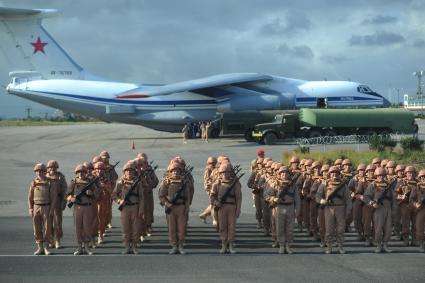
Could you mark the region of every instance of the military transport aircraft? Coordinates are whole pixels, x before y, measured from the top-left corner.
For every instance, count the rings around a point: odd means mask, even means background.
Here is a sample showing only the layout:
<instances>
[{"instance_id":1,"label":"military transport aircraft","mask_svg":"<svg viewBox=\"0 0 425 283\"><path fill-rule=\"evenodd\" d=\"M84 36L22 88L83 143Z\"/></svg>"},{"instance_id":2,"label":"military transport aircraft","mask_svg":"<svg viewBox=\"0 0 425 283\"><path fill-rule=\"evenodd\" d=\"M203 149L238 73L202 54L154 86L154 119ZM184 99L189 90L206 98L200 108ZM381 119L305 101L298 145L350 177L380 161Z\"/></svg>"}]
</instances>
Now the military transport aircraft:
<instances>
[{"instance_id":1,"label":"military transport aircraft","mask_svg":"<svg viewBox=\"0 0 425 283\"><path fill-rule=\"evenodd\" d=\"M347 81L307 81L277 76L254 73L240 73L222 74L186 81L162 85L110 82L89 73L76 63L41 25L41 19L58 15L58 11L51 9L20 9L0 7L0 46L13 68L9 75L11 80L6 89L9 94L16 95L67 112L77 113L103 120L134 124L138 124L161 131L180 131L184 123L205 120L212 120L220 113L256 111L265 110L293 109L301 107L316 107L325 103L329 107L385 106L389 104L387 100L366 86L359 83Z\"/></svg>"}]
</instances>

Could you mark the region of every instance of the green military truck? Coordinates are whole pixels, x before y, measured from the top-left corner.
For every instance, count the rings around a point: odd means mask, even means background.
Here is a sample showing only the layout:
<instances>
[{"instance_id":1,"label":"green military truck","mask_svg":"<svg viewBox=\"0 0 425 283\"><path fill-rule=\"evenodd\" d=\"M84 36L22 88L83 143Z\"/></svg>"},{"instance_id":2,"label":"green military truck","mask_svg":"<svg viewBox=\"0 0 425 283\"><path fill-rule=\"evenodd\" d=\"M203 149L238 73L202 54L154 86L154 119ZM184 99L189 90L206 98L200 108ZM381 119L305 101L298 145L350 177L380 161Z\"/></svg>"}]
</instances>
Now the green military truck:
<instances>
[{"instance_id":1,"label":"green military truck","mask_svg":"<svg viewBox=\"0 0 425 283\"><path fill-rule=\"evenodd\" d=\"M296 113L283 113L276 115L274 121L270 123L256 124L252 135L257 142L261 144L274 144L277 140L282 139L305 137L336 136L337 135L368 135L379 134L402 133L413 133L417 128L414 119L414 115L411 111L404 109L387 108L365 109L318 109L302 108Z\"/></svg>"}]
</instances>

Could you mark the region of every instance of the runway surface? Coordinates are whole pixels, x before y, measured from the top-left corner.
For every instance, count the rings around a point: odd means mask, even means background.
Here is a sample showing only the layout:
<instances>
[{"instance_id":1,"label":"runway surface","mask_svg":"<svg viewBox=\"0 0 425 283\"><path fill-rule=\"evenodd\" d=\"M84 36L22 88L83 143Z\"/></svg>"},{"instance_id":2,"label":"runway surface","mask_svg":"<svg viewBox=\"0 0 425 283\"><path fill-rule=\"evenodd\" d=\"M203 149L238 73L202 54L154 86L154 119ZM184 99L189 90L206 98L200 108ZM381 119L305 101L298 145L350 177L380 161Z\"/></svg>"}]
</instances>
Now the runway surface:
<instances>
[{"instance_id":1,"label":"runway surface","mask_svg":"<svg viewBox=\"0 0 425 283\"><path fill-rule=\"evenodd\" d=\"M248 174L242 180L243 190L242 214L237 227L237 255L218 255L219 244L217 233L212 226L200 223L197 215L207 206L207 196L202 187L202 174L208 156L228 155L234 164L240 164L245 171L249 173L249 165L257 149L261 148L275 160L280 160L284 151L292 151L297 145L281 145L268 147L246 142L240 137L211 140L208 144L199 140L190 140L187 145L182 143L181 135L157 132L137 126L114 124L89 124L81 125L38 127L18 127L0 128L0 282L24 281L29 282L91 282L95 281L112 282L123 280L130 282L254 282L258 281L319 282L339 281L344 282L400 282L423 281L425 274L424 263L425 255L417 253L414 247L402 247L400 242L393 241L394 253L375 255L372 248L367 248L355 240L354 234L347 235L347 255L324 255L322 249L303 234L296 233L295 255L278 255L276 249L271 248L271 243L255 226L254 210L250 192L245 186ZM71 256L75 246L71 209L66 209L64 222L65 236L64 240L65 248L54 252L52 256L32 256L34 245L31 220L28 214L27 199L28 187L34 175L32 171L35 162L56 159L68 181L72 178L74 169L77 164L88 161L102 150L108 150L111 155L111 162L121 161L117 171L121 175L121 166L139 152L145 152L159 167L157 173L160 178L170 158L180 155L191 165L195 167L194 172L196 190L190 214L191 218L187 241L187 256L169 256L164 213L155 196L155 234L141 249L141 255L121 256L121 241L118 210L114 207L114 228L108 235L106 244L95 250L95 256ZM338 147L357 149L356 145L326 146L327 151ZM319 145L311 150L324 150ZM136 149L132 150L131 145L134 140ZM360 149L366 149L368 145L361 145ZM420 123L420 134L424 133Z\"/></svg>"}]
</instances>

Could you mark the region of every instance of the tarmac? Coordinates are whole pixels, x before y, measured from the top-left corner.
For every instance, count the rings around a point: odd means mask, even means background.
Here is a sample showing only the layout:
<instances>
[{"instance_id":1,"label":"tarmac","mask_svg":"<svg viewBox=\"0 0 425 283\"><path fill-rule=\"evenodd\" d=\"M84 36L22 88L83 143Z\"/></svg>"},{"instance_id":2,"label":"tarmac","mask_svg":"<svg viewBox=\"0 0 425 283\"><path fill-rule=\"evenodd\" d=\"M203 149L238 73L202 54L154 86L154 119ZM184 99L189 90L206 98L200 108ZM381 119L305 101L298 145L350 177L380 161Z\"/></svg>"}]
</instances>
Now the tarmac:
<instances>
[{"instance_id":1,"label":"tarmac","mask_svg":"<svg viewBox=\"0 0 425 283\"><path fill-rule=\"evenodd\" d=\"M416 247L402 247L401 242L393 240L390 245L395 251L390 254L374 254L374 247L365 247L355 239L354 232L346 235L346 255L327 255L303 233L296 233L294 255L277 255L277 249L271 248L271 240L255 227L254 207L250 192L245 185L249 174L242 179L243 191L242 213L237 226L237 255L219 255L218 234L210 224L202 224L197 215L207 206L207 196L202 187L202 174L208 156L228 155L234 164L240 164L245 172L249 173L250 161L256 157L256 152L260 147L275 160L281 160L283 152L293 150L298 145L290 144L263 146L245 142L242 137L230 137L210 140L208 144L200 140L190 140L183 145L181 135L154 131L138 126L115 124L83 124L78 125L35 127L0 127L0 281L5 282L90 282L94 281L115 282L122 279L129 282L255 282L259 281L320 282L338 281L343 282L400 282L423 281L425 273L424 267L425 254L418 253ZM182 156L187 163L195 167L194 172L196 191L191 209L186 248L188 254L170 256L163 208L155 197L155 220L153 236L141 247L139 255L121 255L121 239L117 206L113 208L113 229L107 233L106 243L95 250L94 256L72 256L75 244L72 215L72 209L65 209L63 249L53 251L53 256L33 256L34 244L31 219L28 215L27 198L29 184L34 175L32 169L36 162L46 162L50 159L57 159L61 170L69 181L77 164L90 160L102 150L108 150L111 156L111 162L120 161L116 171L121 175L121 168L127 160L134 158L138 152L146 152L150 160L159 166L156 174L161 178L170 159L178 155ZM357 145L326 146L326 151L340 147L358 149ZM424 135L424 126L420 123L420 136ZM325 150L319 145L311 150ZM360 150L366 149L368 145L359 145ZM134 141L135 149L130 148Z\"/></svg>"}]
</instances>

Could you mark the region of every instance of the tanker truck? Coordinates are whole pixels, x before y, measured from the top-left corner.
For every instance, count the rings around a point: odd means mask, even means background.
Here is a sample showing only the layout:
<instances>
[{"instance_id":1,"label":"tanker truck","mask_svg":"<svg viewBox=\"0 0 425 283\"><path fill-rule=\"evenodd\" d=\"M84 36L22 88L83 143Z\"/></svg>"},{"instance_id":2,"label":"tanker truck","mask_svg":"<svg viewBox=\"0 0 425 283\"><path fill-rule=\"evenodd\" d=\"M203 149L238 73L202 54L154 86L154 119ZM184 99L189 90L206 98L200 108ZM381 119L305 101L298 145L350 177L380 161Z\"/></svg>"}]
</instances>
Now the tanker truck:
<instances>
[{"instance_id":1,"label":"tanker truck","mask_svg":"<svg viewBox=\"0 0 425 283\"><path fill-rule=\"evenodd\" d=\"M346 135L366 135L400 133L410 134L417 130L417 125L415 124L414 115L411 111L405 109L387 108L363 109L321 109L301 108L297 113L282 113L275 116L274 121L267 123L257 124L254 128L252 135L257 143L270 145L281 139L287 139L303 137L312 137Z\"/></svg>"}]
</instances>

